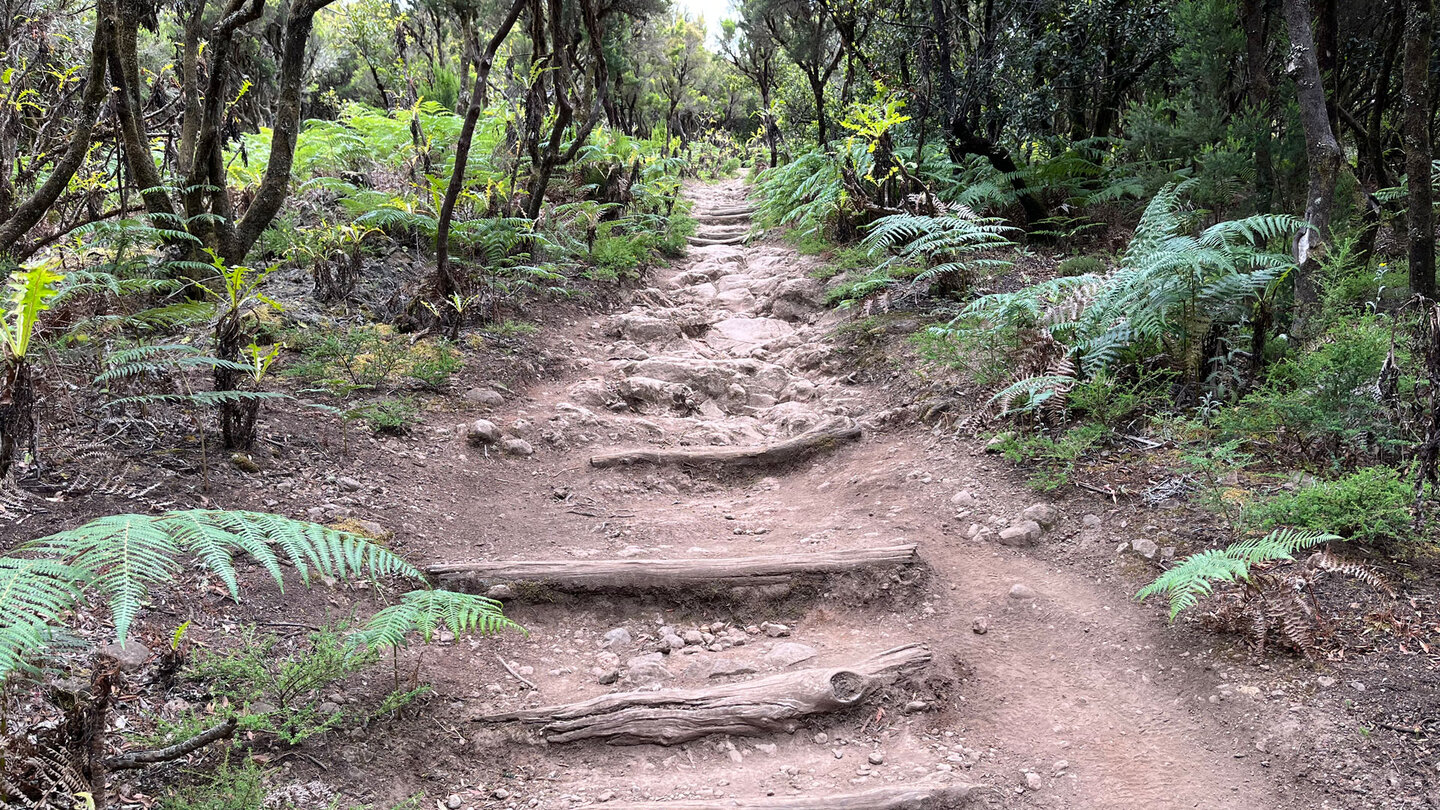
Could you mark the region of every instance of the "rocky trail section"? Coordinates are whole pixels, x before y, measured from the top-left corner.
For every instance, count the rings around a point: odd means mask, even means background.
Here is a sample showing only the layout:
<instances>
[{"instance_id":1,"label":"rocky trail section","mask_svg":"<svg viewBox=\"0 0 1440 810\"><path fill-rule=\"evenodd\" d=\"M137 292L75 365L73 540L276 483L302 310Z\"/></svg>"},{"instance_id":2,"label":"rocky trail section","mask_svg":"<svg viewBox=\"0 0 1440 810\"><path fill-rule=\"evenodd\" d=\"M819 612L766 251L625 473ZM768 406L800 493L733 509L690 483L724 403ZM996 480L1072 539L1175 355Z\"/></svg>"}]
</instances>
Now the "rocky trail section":
<instances>
[{"instance_id":1,"label":"rocky trail section","mask_svg":"<svg viewBox=\"0 0 1440 810\"><path fill-rule=\"evenodd\" d=\"M1214 675L1166 650L1153 616L1055 559L1069 545L1107 542L1094 528L999 482L982 455L917 429L889 427L905 409L887 409L883 390L854 384L851 363L827 339L845 316L827 310L810 261L775 243L744 244L749 212L741 182L695 188L700 229L688 260L658 272L630 310L578 328L567 345L573 370L471 425L465 465L488 465L478 481L424 499L455 506L426 550L433 574L502 599L531 636L503 641L504 670L477 644L457 643L436 687L456 695L474 688L465 673L493 670L495 681L454 704L468 718L475 782L489 779L499 755L510 782L456 799L454 807L835 808L854 810L988 806L1080 808L1292 808L1304 804L1273 781L1215 696ZM904 666L874 668L897 650L906 651ZM649 463L593 464L595 458Z\"/></svg>"}]
</instances>

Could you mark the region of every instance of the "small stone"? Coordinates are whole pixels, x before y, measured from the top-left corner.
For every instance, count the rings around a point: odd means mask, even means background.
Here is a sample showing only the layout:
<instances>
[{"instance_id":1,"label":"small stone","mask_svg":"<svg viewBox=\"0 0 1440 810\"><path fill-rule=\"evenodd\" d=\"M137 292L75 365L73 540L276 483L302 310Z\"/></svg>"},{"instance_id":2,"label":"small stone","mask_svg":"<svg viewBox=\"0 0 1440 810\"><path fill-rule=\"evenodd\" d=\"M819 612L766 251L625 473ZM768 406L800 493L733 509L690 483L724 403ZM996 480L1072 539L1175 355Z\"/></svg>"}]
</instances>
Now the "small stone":
<instances>
[{"instance_id":1,"label":"small stone","mask_svg":"<svg viewBox=\"0 0 1440 810\"><path fill-rule=\"evenodd\" d=\"M876 751L872 751L868 756L868 762L872 765L882 765L885 760L883 753Z\"/></svg>"},{"instance_id":2,"label":"small stone","mask_svg":"<svg viewBox=\"0 0 1440 810\"><path fill-rule=\"evenodd\" d=\"M500 446L502 451L510 455L523 456L528 456L533 455L535 451L532 445L527 440L516 438L504 440Z\"/></svg>"},{"instance_id":3,"label":"small stone","mask_svg":"<svg viewBox=\"0 0 1440 810\"><path fill-rule=\"evenodd\" d=\"M999 542L1004 545L1011 546L1031 546L1039 540L1043 532L1041 525L1037 521L1026 519L1013 526L1004 529L999 532Z\"/></svg>"},{"instance_id":4,"label":"small stone","mask_svg":"<svg viewBox=\"0 0 1440 810\"><path fill-rule=\"evenodd\" d=\"M1159 551L1158 545L1153 541L1147 538L1138 538L1130 542L1131 549L1142 556L1148 559L1154 559Z\"/></svg>"},{"instance_id":5,"label":"small stone","mask_svg":"<svg viewBox=\"0 0 1440 810\"><path fill-rule=\"evenodd\" d=\"M1043 529L1048 530L1058 522L1059 516L1059 511L1054 505L1042 502L1031 505L1022 512L1022 517L1028 520L1033 521L1040 525Z\"/></svg>"},{"instance_id":6,"label":"small stone","mask_svg":"<svg viewBox=\"0 0 1440 810\"><path fill-rule=\"evenodd\" d=\"M463 394L463 398L467 401L473 403L492 407L500 405L504 403L504 397L499 392L487 387L476 387L468 390Z\"/></svg>"},{"instance_id":7,"label":"small stone","mask_svg":"<svg viewBox=\"0 0 1440 810\"><path fill-rule=\"evenodd\" d=\"M515 594L514 587L504 584L498 584L487 588L485 595L489 598L499 600L513 598Z\"/></svg>"},{"instance_id":8,"label":"small stone","mask_svg":"<svg viewBox=\"0 0 1440 810\"><path fill-rule=\"evenodd\" d=\"M632 636L626 628L621 627L617 627L606 632L603 637L602 645L606 648L611 648L628 645L632 643Z\"/></svg>"},{"instance_id":9,"label":"small stone","mask_svg":"<svg viewBox=\"0 0 1440 810\"><path fill-rule=\"evenodd\" d=\"M330 701L324 701L316 705L316 711L321 714L327 715L331 715L340 711L340 707L337 703Z\"/></svg>"},{"instance_id":10,"label":"small stone","mask_svg":"<svg viewBox=\"0 0 1440 810\"><path fill-rule=\"evenodd\" d=\"M1092 530L1100 528L1101 524L1101 520L1099 516L1092 513L1088 513L1081 517L1082 527Z\"/></svg>"},{"instance_id":11,"label":"small stone","mask_svg":"<svg viewBox=\"0 0 1440 810\"><path fill-rule=\"evenodd\" d=\"M509 791L503 788L496 788L491 794L495 799L503 800L510 797Z\"/></svg>"},{"instance_id":12,"label":"small stone","mask_svg":"<svg viewBox=\"0 0 1440 810\"><path fill-rule=\"evenodd\" d=\"M952 504L958 508L967 509L973 509L980 504L973 494L966 490L962 490L952 495L951 500Z\"/></svg>"},{"instance_id":13,"label":"small stone","mask_svg":"<svg viewBox=\"0 0 1440 810\"><path fill-rule=\"evenodd\" d=\"M813 741L818 745L824 745L828 743L828 735L824 732L818 732L813 736Z\"/></svg>"},{"instance_id":14,"label":"small stone","mask_svg":"<svg viewBox=\"0 0 1440 810\"><path fill-rule=\"evenodd\" d=\"M340 477L336 482L342 490L349 492L358 492L364 485L358 480L352 477Z\"/></svg>"},{"instance_id":15,"label":"small stone","mask_svg":"<svg viewBox=\"0 0 1440 810\"><path fill-rule=\"evenodd\" d=\"M788 636L791 631L788 626L780 623L767 622L761 625L761 630L768 636L774 638Z\"/></svg>"},{"instance_id":16,"label":"small stone","mask_svg":"<svg viewBox=\"0 0 1440 810\"><path fill-rule=\"evenodd\" d=\"M1067 770L1069 765L1068 761L1063 759L1055 762L1053 766L1053 771L1056 777L1061 776Z\"/></svg>"},{"instance_id":17,"label":"small stone","mask_svg":"<svg viewBox=\"0 0 1440 810\"><path fill-rule=\"evenodd\" d=\"M929 703L921 700L913 700L908 702L904 705L903 710L906 714L911 714L923 712L929 709Z\"/></svg>"},{"instance_id":18,"label":"small stone","mask_svg":"<svg viewBox=\"0 0 1440 810\"><path fill-rule=\"evenodd\" d=\"M620 677L620 673L618 669L613 668L603 671L597 678L598 683L605 685L610 685L616 683Z\"/></svg>"},{"instance_id":19,"label":"small stone","mask_svg":"<svg viewBox=\"0 0 1440 810\"><path fill-rule=\"evenodd\" d=\"M686 644L683 638L677 635L672 634L662 637L662 643L671 650L679 650L684 648Z\"/></svg>"},{"instance_id":20,"label":"small stone","mask_svg":"<svg viewBox=\"0 0 1440 810\"><path fill-rule=\"evenodd\" d=\"M604 803L614 800L616 794L612 791L606 791L597 796L597 802Z\"/></svg>"},{"instance_id":21,"label":"small stone","mask_svg":"<svg viewBox=\"0 0 1440 810\"><path fill-rule=\"evenodd\" d=\"M777 744L769 743L758 743L753 745L755 749L760 752L770 756L775 756L778 750Z\"/></svg>"},{"instance_id":22,"label":"small stone","mask_svg":"<svg viewBox=\"0 0 1440 810\"><path fill-rule=\"evenodd\" d=\"M467 441L473 445L492 445L501 441L501 433L499 427L489 420L483 419L476 419L467 427Z\"/></svg>"},{"instance_id":23,"label":"small stone","mask_svg":"<svg viewBox=\"0 0 1440 810\"><path fill-rule=\"evenodd\" d=\"M682 637L687 645L700 645L705 643L704 634L697 630L687 630Z\"/></svg>"},{"instance_id":24,"label":"small stone","mask_svg":"<svg viewBox=\"0 0 1440 810\"><path fill-rule=\"evenodd\" d=\"M727 754L731 761L736 764L743 764L743 754L738 750L732 747L733 748L728 749Z\"/></svg>"},{"instance_id":25,"label":"small stone","mask_svg":"<svg viewBox=\"0 0 1440 810\"><path fill-rule=\"evenodd\" d=\"M1031 600L1037 597L1036 592L1031 588L1025 585L1019 583L1012 585L1007 595L1012 599L1021 600Z\"/></svg>"},{"instance_id":26,"label":"small stone","mask_svg":"<svg viewBox=\"0 0 1440 810\"><path fill-rule=\"evenodd\" d=\"M984 617L976 617L972 623L972 631L978 635L983 635L987 633L989 628L988 618ZM1011 597L1016 596L1012 588Z\"/></svg>"},{"instance_id":27,"label":"small stone","mask_svg":"<svg viewBox=\"0 0 1440 810\"><path fill-rule=\"evenodd\" d=\"M138 669L148 660L151 650L133 638L122 644L118 641L107 644L101 648L100 653L116 660L122 670L131 671Z\"/></svg>"},{"instance_id":28,"label":"small stone","mask_svg":"<svg viewBox=\"0 0 1440 810\"><path fill-rule=\"evenodd\" d=\"M1011 438L1011 434L1007 433L1001 433L991 438L987 443L985 447L985 452L990 453L999 453L1004 444Z\"/></svg>"},{"instance_id":29,"label":"small stone","mask_svg":"<svg viewBox=\"0 0 1440 810\"><path fill-rule=\"evenodd\" d=\"M445 803L446 807L450 810L459 810L463 803L461 797L457 794L452 793L446 798Z\"/></svg>"},{"instance_id":30,"label":"small stone","mask_svg":"<svg viewBox=\"0 0 1440 810\"><path fill-rule=\"evenodd\" d=\"M777 644L765 657L766 663L778 667L787 667L814 658L817 654L816 649L808 645L795 642L783 642Z\"/></svg>"},{"instance_id":31,"label":"small stone","mask_svg":"<svg viewBox=\"0 0 1440 810\"><path fill-rule=\"evenodd\" d=\"M1025 772L1025 777L1026 787L1033 791L1039 791L1043 785L1042 779L1038 773L1032 772Z\"/></svg>"},{"instance_id":32,"label":"small stone","mask_svg":"<svg viewBox=\"0 0 1440 810\"><path fill-rule=\"evenodd\" d=\"M835 759L842 759L844 755L844 751L838 748L831 751Z\"/></svg>"},{"instance_id":33,"label":"small stone","mask_svg":"<svg viewBox=\"0 0 1440 810\"><path fill-rule=\"evenodd\" d=\"M1329 676L1318 676L1317 681L1318 685L1324 688L1329 688L1335 686L1337 679Z\"/></svg>"}]
</instances>

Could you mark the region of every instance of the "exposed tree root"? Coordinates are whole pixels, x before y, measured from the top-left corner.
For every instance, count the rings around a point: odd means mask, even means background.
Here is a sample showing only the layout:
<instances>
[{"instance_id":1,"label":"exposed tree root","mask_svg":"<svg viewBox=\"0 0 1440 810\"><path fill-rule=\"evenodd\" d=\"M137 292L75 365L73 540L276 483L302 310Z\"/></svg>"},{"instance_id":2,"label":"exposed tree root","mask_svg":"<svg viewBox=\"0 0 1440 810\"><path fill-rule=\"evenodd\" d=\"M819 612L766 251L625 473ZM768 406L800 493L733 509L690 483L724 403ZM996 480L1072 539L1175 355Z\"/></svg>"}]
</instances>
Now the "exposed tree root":
<instances>
[{"instance_id":1,"label":"exposed tree root","mask_svg":"<svg viewBox=\"0 0 1440 810\"><path fill-rule=\"evenodd\" d=\"M783 441L766 445L743 447L714 446L659 449L632 449L599 454L590 458L590 465L600 468L638 464L671 465L706 465L757 466L781 464L797 460L818 452L831 450L843 443L860 439L862 432L861 428L848 418L823 424L807 432Z\"/></svg>"}]
</instances>

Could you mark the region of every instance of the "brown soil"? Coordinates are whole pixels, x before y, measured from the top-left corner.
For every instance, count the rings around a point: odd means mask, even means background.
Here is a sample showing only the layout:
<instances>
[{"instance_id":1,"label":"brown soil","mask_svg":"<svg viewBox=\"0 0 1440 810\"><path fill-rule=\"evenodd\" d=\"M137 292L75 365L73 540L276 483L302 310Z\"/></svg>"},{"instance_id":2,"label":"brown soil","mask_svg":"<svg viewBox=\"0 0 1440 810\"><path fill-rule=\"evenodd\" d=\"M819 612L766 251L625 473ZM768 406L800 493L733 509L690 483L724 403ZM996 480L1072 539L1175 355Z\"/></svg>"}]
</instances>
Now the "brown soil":
<instances>
[{"instance_id":1,"label":"brown soil","mask_svg":"<svg viewBox=\"0 0 1440 810\"><path fill-rule=\"evenodd\" d=\"M306 757L284 757L285 779L318 780L374 808L422 792L442 808L451 793L467 808L565 808L598 802L841 794L897 783L980 784L982 806L1069 808L1284 808L1426 806L1408 765L1391 773L1375 766L1339 701L1315 698L1317 673L1283 661L1264 671L1245 664L1243 650L1211 650L1214 638L1168 627L1157 608L1128 598L1154 565L1114 554L1127 513L1100 502L1059 504L1059 522L1031 548L967 539L966 526L993 517L1013 521L1038 498L968 437L926 429L891 385L855 382L853 358L829 342L844 317L821 307L818 284L803 282L812 262L777 242L699 247L634 296L635 310L556 323L559 370L492 409L430 416L428 425L409 441L359 442L353 458L337 459L334 447L281 453L257 479L226 471L237 490L211 496L219 505L266 507L300 517L352 515L396 529L395 547L419 564L480 560L735 556L916 543L930 573L915 581L886 575L827 581L810 588L726 597L700 593L540 594L506 604L529 637L446 640L400 660L434 683L435 693L395 718L304 745ZM671 747L538 743L525 731L475 722L486 714L578 700L628 687L627 659L661 649L661 626L745 642L712 651L705 642L663 655L665 675L639 678L638 688L699 687L786 670L766 658L777 643L808 644L816 657L789 667L838 666L911 641L926 642L935 654L929 674L895 684L850 713L812 717L791 732L748 738L715 737ZM591 454L629 447L756 444L782 440L837 415L864 425L863 439L776 469L591 468ZM321 590L283 597L261 586L242 611L249 621L315 623L376 602L374 591ZM466 444L464 424L480 416L533 444L528 458ZM86 512L139 508L124 499L97 495L57 508L15 532L26 536ZM745 186L734 181L693 189L699 215L744 204ZM222 644L225 604L212 594L194 633L203 642ZM601 638L623 626L633 641L613 649L623 681L602 686L599 676L617 668ZM719 662L751 664L755 674L707 677ZM355 691L386 688L391 675L387 665ZM743 631L765 622L787 625L785 637ZM972 492L979 504L967 510L951 503L959 490ZM497 654L537 688L531 689L501 667ZM348 475L362 484L350 493L335 482ZM1353 791L1336 778L1365 773ZM122 798L144 791L133 782L119 786ZM1101 513L1099 526L1081 524L1086 511ZM176 618L196 614L173 602Z\"/></svg>"}]
</instances>

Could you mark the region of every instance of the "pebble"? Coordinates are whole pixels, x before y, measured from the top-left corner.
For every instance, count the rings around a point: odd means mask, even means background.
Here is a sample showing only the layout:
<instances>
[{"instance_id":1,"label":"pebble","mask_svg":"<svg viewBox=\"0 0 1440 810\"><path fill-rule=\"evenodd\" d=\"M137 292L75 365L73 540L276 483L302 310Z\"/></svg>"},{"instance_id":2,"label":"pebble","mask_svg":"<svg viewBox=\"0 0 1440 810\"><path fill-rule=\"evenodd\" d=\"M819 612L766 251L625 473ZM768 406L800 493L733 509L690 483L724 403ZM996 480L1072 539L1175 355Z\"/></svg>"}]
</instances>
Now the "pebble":
<instances>
[{"instance_id":1,"label":"pebble","mask_svg":"<svg viewBox=\"0 0 1440 810\"><path fill-rule=\"evenodd\" d=\"M1025 585L1017 583L1011 586L1008 593L1009 598L1020 600L1029 600L1034 599L1038 596L1033 589Z\"/></svg>"},{"instance_id":2,"label":"pebble","mask_svg":"<svg viewBox=\"0 0 1440 810\"><path fill-rule=\"evenodd\" d=\"M458 810L463 803L461 797L457 794L452 793L445 799L445 806L451 810Z\"/></svg>"},{"instance_id":3,"label":"pebble","mask_svg":"<svg viewBox=\"0 0 1440 810\"><path fill-rule=\"evenodd\" d=\"M477 419L469 424L466 434L467 440L471 445L488 445L497 444L501 439L501 432L498 426L489 420Z\"/></svg>"},{"instance_id":4,"label":"pebble","mask_svg":"<svg viewBox=\"0 0 1440 810\"><path fill-rule=\"evenodd\" d=\"M1155 542L1147 538L1138 538L1130 542L1130 548L1138 554L1148 559L1154 559L1159 552L1159 547Z\"/></svg>"},{"instance_id":5,"label":"pebble","mask_svg":"<svg viewBox=\"0 0 1440 810\"><path fill-rule=\"evenodd\" d=\"M1031 771L1025 773L1025 777L1026 787L1033 791L1039 791L1043 785L1042 779L1038 773Z\"/></svg>"},{"instance_id":6,"label":"pebble","mask_svg":"<svg viewBox=\"0 0 1440 810\"><path fill-rule=\"evenodd\" d=\"M617 627L605 633L603 637L602 645L607 648L611 648L619 646L625 646L632 643L632 637L628 630L622 627Z\"/></svg>"},{"instance_id":7,"label":"pebble","mask_svg":"<svg viewBox=\"0 0 1440 810\"><path fill-rule=\"evenodd\" d=\"M152 653L149 648L132 638L123 645L118 642L112 642L101 648L100 653L116 660L122 670L131 671L141 668Z\"/></svg>"},{"instance_id":8,"label":"pebble","mask_svg":"<svg viewBox=\"0 0 1440 810\"><path fill-rule=\"evenodd\" d=\"M876 751L872 751L868 756L868 762L872 765L882 765L885 760L883 753Z\"/></svg>"},{"instance_id":9,"label":"pebble","mask_svg":"<svg viewBox=\"0 0 1440 810\"><path fill-rule=\"evenodd\" d=\"M1025 546L1034 544L1039 540L1043 532L1042 525L1035 521L1027 519L1021 521L1015 525L1001 530L998 535L1000 544L1011 546Z\"/></svg>"},{"instance_id":10,"label":"pebble","mask_svg":"<svg viewBox=\"0 0 1440 810\"><path fill-rule=\"evenodd\" d=\"M768 636L774 638L788 636L791 631L790 627L779 623L767 622L761 625L761 630Z\"/></svg>"},{"instance_id":11,"label":"pebble","mask_svg":"<svg viewBox=\"0 0 1440 810\"><path fill-rule=\"evenodd\" d=\"M1059 518L1059 511L1054 505L1042 502L1034 504L1022 511L1022 517L1027 520L1035 522L1047 530L1054 526Z\"/></svg>"},{"instance_id":12,"label":"pebble","mask_svg":"<svg viewBox=\"0 0 1440 810\"><path fill-rule=\"evenodd\" d=\"M814 735L813 740L817 745L824 745L828 743L828 735L824 732L819 732Z\"/></svg>"},{"instance_id":13,"label":"pebble","mask_svg":"<svg viewBox=\"0 0 1440 810\"><path fill-rule=\"evenodd\" d=\"M978 635L983 635L987 633L989 628L988 618L983 617L976 617L972 623L972 631ZM1012 587L1011 596L1014 597L1015 593Z\"/></svg>"},{"instance_id":14,"label":"pebble","mask_svg":"<svg viewBox=\"0 0 1440 810\"><path fill-rule=\"evenodd\" d=\"M952 504L959 508L968 509L973 509L980 504L973 494L965 490L961 490L954 494L951 499Z\"/></svg>"},{"instance_id":15,"label":"pebble","mask_svg":"<svg viewBox=\"0 0 1440 810\"><path fill-rule=\"evenodd\" d=\"M342 490L349 492L355 492L360 490L363 486L360 481L352 477L348 477L337 478L337 483Z\"/></svg>"},{"instance_id":16,"label":"pebble","mask_svg":"<svg viewBox=\"0 0 1440 810\"><path fill-rule=\"evenodd\" d=\"M783 642L777 644L765 657L766 663L779 667L787 667L814 658L817 654L816 648L807 645L794 642Z\"/></svg>"},{"instance_id":17,"label":"pebble","mask_svg":"<svg viewBox=\"0 0 1440 810\"><path fill-rule=\"evenodd\" d=\"M507 454L519 456L528 456L533 455L535 451L532 445L523 439L514 438L516 439L506 439L501 444L501 450Z\"/></svg>"}]
</instances>

